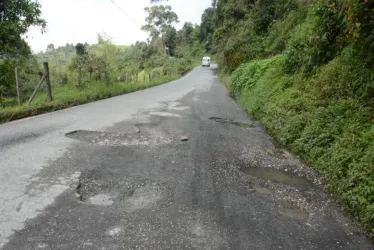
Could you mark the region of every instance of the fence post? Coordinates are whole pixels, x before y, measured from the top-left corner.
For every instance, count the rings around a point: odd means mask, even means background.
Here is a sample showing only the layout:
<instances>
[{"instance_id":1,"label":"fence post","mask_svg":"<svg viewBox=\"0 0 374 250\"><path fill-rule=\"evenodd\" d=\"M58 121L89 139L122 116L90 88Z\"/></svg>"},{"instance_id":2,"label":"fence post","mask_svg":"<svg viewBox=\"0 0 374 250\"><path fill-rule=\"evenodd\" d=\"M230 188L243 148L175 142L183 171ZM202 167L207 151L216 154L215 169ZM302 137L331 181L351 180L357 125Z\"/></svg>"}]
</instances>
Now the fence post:
<instances>
[{"instance_id":1,"label":"fence post","mask_svg":"<svg viewBox=\"0 0 374 250\"><path fill-rule=\"evenodd\" d=\"M45 79L45 75L42 75L42 76L37 86L34 90L34 91L31 96L29 100L26 105L28 108L34 98L38 90L40 89L41 85L42 84L44 79Z\"/></svg>"},{"instance_id":2,"label":"fence post","mask_svg":"<svg viewBox=\"0 0 374 250\"><path fill-rule=\"evenodd\" d=\"M16 67L15 69L16 83L17 96L18 100L18 105L21 106L21 85L20 81L18 68Z\"/></svg>"},{"instance_id":3,"label":"fence post","mask_svg":"<svg viewBox=\"0 0 374 250\"><path fill-rule=\"evenodd\" d=\"M43 64L44 66L44 74L46 82L47 92L48 100L51 101L53 100L52 95L51 85L50 80L49 69L48 62L44 62Z\"/></svg>"}]
</instances>

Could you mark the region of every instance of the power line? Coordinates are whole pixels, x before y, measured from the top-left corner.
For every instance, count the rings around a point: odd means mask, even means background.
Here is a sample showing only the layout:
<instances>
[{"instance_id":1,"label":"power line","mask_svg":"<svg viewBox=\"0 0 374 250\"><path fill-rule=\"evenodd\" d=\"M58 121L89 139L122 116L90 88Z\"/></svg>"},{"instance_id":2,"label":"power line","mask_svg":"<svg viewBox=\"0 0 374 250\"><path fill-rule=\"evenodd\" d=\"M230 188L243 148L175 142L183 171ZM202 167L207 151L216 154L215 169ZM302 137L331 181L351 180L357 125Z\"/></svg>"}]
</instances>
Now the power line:
<instances>
[{"instance_id":1,"label":"power line","mask_svg":"<svg viewBox=\"0 0 374 250\"><path fill-rule=\"evenodd\" d=\"M123 14L124 14L132 21L137 25L140 27L142 26L139 24L130 16L118 5L113 1L115 0L110 0L117 8L123 12Z\"/></svg>"}]
</instances>

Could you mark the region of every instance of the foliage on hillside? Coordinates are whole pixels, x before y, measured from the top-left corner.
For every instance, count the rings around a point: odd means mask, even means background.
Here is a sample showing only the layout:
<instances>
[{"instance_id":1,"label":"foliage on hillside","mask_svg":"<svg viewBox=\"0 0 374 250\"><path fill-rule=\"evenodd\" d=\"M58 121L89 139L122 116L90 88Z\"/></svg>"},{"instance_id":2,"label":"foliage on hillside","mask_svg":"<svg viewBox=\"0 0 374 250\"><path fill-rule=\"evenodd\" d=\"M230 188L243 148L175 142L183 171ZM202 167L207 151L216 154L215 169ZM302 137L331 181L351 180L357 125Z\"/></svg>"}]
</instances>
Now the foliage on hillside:
<instances>
[{"instance_id":1,"label":"foliage on hillside","mask_svg":"<svg viewBox=\"0 0 374 250\"><path fill-rule=\"evenodd\" d=\"M204 35L204 44L216 51L221 70L227 73L232 73L230 90L248 111L263 122L268 129L282 144L287 146L295 153L302 156L305 160L322 173L328 188L373 237L374 233L374 72L374 1L320 0L310 1L288 0L218 0L213 2L213 6L206 11L201 28L212 32Z\"/></svg>"}]
</instances>

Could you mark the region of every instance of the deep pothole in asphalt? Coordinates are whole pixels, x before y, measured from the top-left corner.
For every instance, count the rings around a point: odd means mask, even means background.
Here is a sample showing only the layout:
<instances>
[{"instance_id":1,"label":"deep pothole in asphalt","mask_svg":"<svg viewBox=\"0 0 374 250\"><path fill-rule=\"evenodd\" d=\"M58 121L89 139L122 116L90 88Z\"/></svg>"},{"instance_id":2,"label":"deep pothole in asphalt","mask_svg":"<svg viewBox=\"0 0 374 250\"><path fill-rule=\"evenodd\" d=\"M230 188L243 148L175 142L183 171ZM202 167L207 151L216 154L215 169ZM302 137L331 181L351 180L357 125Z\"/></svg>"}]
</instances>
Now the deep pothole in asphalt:
<instances>
[{"instance_id":1,"label":"deep pothole in asphalt","mask_svg":"<svg viewBox=\"0 0 374 250\"><path fill-rule=\"evenodd\" d=\"M161 131L152 130L148 129L150 131L140 131L140 129L134 126L129 126L126 128L122 128L120 133L114 132L105 132L97 131L79 130L70 132L65 134L68 138L83 141L88 143L95 144L105 146L125 146L148 145L154 145L170 143L171 139L169 138Z\"/></svg>"},{"instance_id":2,"label":"deep pothole in asphalt","mask_svg":"<svg viewBox=\"0 0 374 250\"><path fill-rule=\"evenodd\" d=\"M140 129L134 126L128 126L121 129L121 133L107 132L94 131L84 130L78 130L67 133L65 135L70 138L79 140L83 141L92 142L102 139L102 140L128 136L128 135L132 135L140 133Z\"/></svg>"},{"instance_id":3,"label":"deep pothole in asphalt","mask_svg":"<svg viewBox=\"0 0 374 250\"><path fill-rule=\"evenodd\" d=\"M307 179L303 177L301 177L293 173L280 170L268 167L247 167L239 169L244 173L244 174L261 179L267 181L284 184L292 186L299 188L313 188L314 186L312 182Z\"/></svg>"},{"instance_id":4,"label":"deep pothole in asphalt","mask_svg":"<svg viewBox=\"0 0 374 250\"><path fill-rule=\"evenodd\" d=\"M239 122L226 119L218 117L209 117L209 119L217 122L225 124L229 124L245 128L253 128L256 126L250 123Z\"/></svg>"},{"instance_id":5,"label":"deep pothole in asphalt","mask_svg":"<svg viewBox=\"0 0 374 250\"><path fill-rule=\"evenodd\" d=\"M181 115L173 113L167 112L155 111L153 112L149 112L150 115L158 116L167 117L175 117L180 118L181 116Z\"/></svg>"},{"instance_id":6,"label":"deep pothole in asphalt","mask_svg":"<svg viewBox=\"0 0 374 250\"><path fill-rule=\"evenodd\" d=\"M165 185L150 180L132 181L128 180L125 178L111 178L107 176L102 180L97 178L89 179L91 178L81 178L80 182L75 191L75 197L80 201L91 205L100 206L119 206L127 212L132 212L141 209L151 208L157 204L159 205L164 204L170 204L172 200L171 191Z\"/></svg>"}]
</instances>

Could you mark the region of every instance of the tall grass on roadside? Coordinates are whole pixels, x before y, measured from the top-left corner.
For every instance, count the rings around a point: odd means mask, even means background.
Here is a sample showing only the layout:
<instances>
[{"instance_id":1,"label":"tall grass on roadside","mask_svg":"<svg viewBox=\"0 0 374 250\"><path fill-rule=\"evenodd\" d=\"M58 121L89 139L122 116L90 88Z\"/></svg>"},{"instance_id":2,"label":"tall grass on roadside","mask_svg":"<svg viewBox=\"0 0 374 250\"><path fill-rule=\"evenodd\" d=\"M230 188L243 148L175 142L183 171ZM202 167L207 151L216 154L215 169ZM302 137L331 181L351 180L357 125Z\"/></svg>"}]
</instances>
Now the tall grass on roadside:
<instances>
[{"instance_id":1,"label":"tall grass on roadside","mask_svg":"<svg viewBox=\"0 0 374 250\"><path fill-rule=\"evenodd\" d=\"M178 79L181 75L169 75L161 77L160 79L151 82L131 83L111 83L108 87L102 82L89 82L78 88L76 86L66 85L56 86L53 90L54 101L48 103L46 95L44 92L40 92L36 97L29 108L22 106L21 107L15 106L0 108L0 122L5 122L43 113L90 102L123 94L132 92L150 87L155 86Z\"/></svg>"},{"instance_id":2,"label":"tall grass on roadside","mask_svg":"<svg viewBox=\"0 0 374 250\"><path fill-rule=\"evenodd\" d=\"M308 163L322 174L327 187L373 237L374 234L374 112L373 89L367 88L369 82L373 83L371 71L363 66L361 61L354 54L353 48L347 47L342 54L324 66L312 77L305 76L302 72L290 75L286 73L285 66L286 55L280 55L264 60L256 60L241 66L233 72L229 88L244 108L257 119L261 120L272 135L293 152L303 157Z\"/></svg>"}]
</instances>

